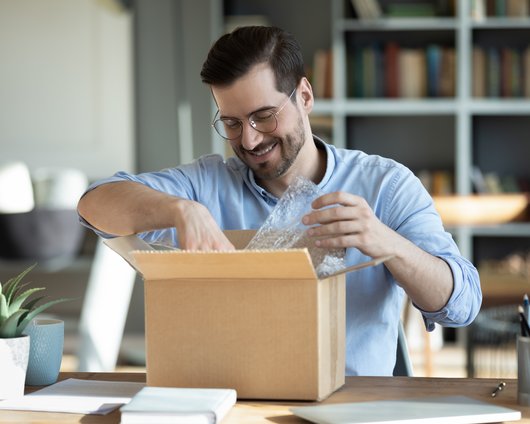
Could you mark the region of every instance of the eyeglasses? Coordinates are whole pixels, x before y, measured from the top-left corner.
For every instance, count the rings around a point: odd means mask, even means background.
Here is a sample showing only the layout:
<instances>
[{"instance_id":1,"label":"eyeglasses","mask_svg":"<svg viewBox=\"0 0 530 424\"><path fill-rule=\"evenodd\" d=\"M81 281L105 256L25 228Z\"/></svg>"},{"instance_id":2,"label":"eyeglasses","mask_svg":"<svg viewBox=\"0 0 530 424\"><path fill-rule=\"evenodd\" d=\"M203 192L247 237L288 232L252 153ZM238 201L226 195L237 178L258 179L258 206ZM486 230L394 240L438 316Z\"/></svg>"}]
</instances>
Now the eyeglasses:
<instances>
[{"instance_id":1,"label":"eyeglasses","mask_svg":"<svg viewBox=\"0 0 530 424\"><path fill-rule=\"evenodd\" d=\"M277 116L287 104L296 91L296 86L289 96L281 106L274 113L269 110L256 112L250 115L248 119L250 126L255 130L261 133L270 133L276 130L278 123ZM238 138L242 135L243 125L243 121L239 119L229 117L216 119L219 113L219 109L216 113L212 126L221 137L227 140L234 140Z\"/></svg>"}]
</instances>

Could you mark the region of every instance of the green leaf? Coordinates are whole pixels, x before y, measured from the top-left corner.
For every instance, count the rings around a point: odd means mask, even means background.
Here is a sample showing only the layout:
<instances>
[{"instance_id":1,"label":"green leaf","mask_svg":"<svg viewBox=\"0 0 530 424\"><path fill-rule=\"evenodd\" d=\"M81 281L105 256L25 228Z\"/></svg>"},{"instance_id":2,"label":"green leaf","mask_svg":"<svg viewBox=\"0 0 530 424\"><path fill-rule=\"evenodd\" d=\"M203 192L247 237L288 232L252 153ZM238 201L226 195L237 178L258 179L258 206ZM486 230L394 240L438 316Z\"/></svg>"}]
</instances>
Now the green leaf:
<instances>
[{"instance_id":1,"label":"green leaf","mask_svg":"<svg viewBox=\"0 0 530 424\"><path fill-rule=\"evenodd\" d=\"M7 319L9 315L8 310L7 302L5 297L1 292L0 295L0 324L5 320Z\"/></svg>"},{"instance_id":2,"label":"green leaf","mask_svg":"<svg viewBox=\"0 0 530 424\"><path fill-rule=\"evenodd\" d=\"M18 323L20 316L26 312L26 310L22 309L16 312L7 318L0 326L0 338L10 338L17 337L21 335L22 331L18 332L19 327L19 323Z\"/></svg>"},{"instance_id":3,"label":"green leaf","mask_svg":"<svg viewBox=\"0 0 530 424\"><path fill-rule=\"evenodd\" d=\"M40 291L44 290L44 288L34 288L27 290L16 297L9 306L9 310L8 313L11 314L22 307L23 302L30 296L34 293ZM28 308L26 307L26 309L30 309Z\"/></svg>"},{"instance_id":4,"label":"green leaf","mask_svg":"<svg viewBox=\"0 0 530 424\"><path fill-rule=\"evenodd\" d=\"M42 296L40 297L39 297L32 299L29 301L24 305L24 309L25 309L29 312L34 309L35 305L41 300L45 298L47 296Z\"/></svg>"},{"instance_id":5,"label":"green leaf","mask_svg":"<svg viewBox=\"0 0 530 424\"><path fill-rule=\"evenodd\" d=\"M21 335L23 331L32 319L40 313L52 306L58 303L73 300L69 298L61 298L59 299L53 300L41 305L28 313L24 317L19 324L17 328L17 336Z\"/></svg>"},{"instance_id":6,"label":"green leaf","mask_svg":"<svg viewBox=\"0 0 530 424\"><path fill-rule=\"evenodd\" d=\"M11 295L11 303L12 303L14 298L15 298L24 291L24 288L28 286L31 283L25 283L27 282L22 283L22 281L17 287Z\"/></svg>"},{"instance_id":7,"label":"green leaf","mask_svg":"<svg viewBox=\"0 0 530 424\"><path fill-rule=\"evenodd\" d=\"M12 278L6 283L4 288L7 301L8 305L11 301L11 299L18 286L20 282L36 265L36 263L27 268L18 275L16 277Z\"/></svg>"}]
</instances>

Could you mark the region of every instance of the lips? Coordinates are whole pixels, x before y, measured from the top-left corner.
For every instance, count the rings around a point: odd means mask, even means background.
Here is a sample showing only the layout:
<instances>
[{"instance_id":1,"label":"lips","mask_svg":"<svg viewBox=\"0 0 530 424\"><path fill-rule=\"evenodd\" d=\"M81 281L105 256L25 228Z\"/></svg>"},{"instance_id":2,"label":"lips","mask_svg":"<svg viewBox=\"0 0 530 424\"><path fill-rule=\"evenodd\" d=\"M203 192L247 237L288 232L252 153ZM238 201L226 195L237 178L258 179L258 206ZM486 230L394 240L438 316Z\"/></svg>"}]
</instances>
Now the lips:
<instances>
[{"instance_id":1,"label":"lips","mask_svg":"<svg viewBox=\"0 0 530 424\"><path fill-rule=\"evenodd\" d=\"M252 157L252 160L256 162L262 162L268 159L270 155L278 144L278 142L274 142L274 143L263 146L259 146L252 150L244 150L245 154Z\"/></svg>"},{"instance_id":2,"label":"lips","mask_svg":"<svg viewBox=\"0 0 530 424\"><path fill-rule=\"evenodd\" d=\"M251 151L247 151L247 153L256 156L262 156L268 153L275 147L277 143L273 143L272 145L266 146L265 147L258 150L255 149Z\"/></svg>"}]
</instances>

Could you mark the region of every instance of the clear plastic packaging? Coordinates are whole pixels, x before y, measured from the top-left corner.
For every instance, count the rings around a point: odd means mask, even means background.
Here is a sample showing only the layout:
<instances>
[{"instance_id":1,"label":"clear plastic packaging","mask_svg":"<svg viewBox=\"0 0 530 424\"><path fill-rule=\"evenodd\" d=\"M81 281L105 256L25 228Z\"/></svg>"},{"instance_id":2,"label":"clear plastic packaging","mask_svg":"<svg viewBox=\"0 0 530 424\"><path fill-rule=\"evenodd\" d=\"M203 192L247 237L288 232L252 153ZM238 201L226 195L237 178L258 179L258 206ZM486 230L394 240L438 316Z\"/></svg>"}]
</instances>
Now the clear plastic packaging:
<instances>
[{"instance_id":1,"label":"clear plastic packaging","mask_svg":"<svg viewBox=\"0 0 530 424\"><path fill-rule=\"evenodd\" d=\"M267 219L245 249L274 249L297 248L307 248L311 257L317 275L321 278L339 271L345 267L344 259L345 255L345 249L325 249L315 246L314 239L308 236L306 231L309 227L305 226L301 221L304 215L310 212L312 202L322 194L316 185L304 177L297 177L284 193Z\"/></svg>"}]
</instances>

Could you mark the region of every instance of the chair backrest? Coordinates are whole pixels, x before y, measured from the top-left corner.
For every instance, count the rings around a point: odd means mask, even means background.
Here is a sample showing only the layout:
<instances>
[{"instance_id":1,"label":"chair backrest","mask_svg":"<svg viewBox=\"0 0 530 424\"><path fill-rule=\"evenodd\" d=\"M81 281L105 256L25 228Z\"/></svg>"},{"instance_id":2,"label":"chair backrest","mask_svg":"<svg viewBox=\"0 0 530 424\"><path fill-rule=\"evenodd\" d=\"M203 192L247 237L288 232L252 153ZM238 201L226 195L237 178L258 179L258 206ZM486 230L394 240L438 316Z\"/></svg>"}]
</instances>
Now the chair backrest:
<instances>
[{"instance_id":1,"label":"chair backrest","mask_svg":"<svg viewBox=\"0 0 530 424\"><path fill-rule=\"evenodd\" d=\"M406 337L402 322L400 320L398 328L398 337L396 357L396 363L393 372L394 376L413 376L412 364L410 359Z\"/></svg>"}]
</instances>

